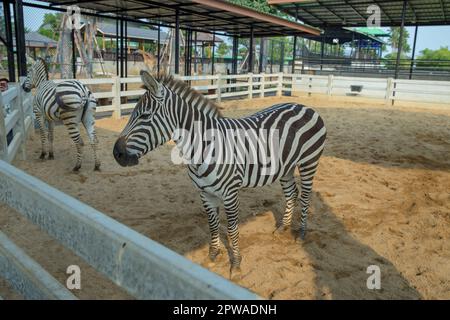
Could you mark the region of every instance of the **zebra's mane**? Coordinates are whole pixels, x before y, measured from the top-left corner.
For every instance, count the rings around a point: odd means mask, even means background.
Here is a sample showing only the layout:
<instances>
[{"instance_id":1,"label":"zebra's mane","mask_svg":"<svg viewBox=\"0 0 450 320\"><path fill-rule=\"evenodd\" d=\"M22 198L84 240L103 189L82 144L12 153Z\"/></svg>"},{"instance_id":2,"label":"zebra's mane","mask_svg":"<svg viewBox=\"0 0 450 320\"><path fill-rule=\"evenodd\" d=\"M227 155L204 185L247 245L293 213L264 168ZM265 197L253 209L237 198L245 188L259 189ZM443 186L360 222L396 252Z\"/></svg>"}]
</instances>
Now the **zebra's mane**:
<instances>
[{"instance_id":1,"label":"zebra's mane","mask_svg":"<svg viewBox=\"0 0 450 320\"><path fill-rule=\"evenodd\" d=\"M197 101L196 106L200 111L207 112L212 110L214 115L221 117L222 116L218 105L204 96L203 94L195 90L182 80L175 79L172 75L163 75L159 77L159 81L180 96L183 100L189 104L193 101Z\"/></svg>"},{"instance_id":2,"label":"zebra's mane","mask_svg":"<svg viewBox=\"0 0 450 320\"><path fill-rule=\"evenodd\" d=\"M36 64L37 63L40 62L43 64L46 77L46 80L49 80L49 73L48 66L46 62L43 58L39 57L38 56Z\"/></svg>"}]
</instances>

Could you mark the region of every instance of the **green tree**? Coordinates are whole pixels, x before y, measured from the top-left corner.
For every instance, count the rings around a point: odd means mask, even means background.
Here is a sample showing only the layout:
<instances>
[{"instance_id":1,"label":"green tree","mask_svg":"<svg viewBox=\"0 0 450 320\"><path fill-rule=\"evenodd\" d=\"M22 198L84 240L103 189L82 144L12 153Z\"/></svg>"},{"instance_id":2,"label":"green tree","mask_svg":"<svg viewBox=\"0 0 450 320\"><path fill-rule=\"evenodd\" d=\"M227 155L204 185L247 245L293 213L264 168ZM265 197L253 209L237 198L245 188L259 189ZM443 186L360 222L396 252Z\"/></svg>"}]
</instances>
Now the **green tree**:
<instances>
[{"instance_id":1,"label":"green tree","mask_svg":"<svg viewBox=\"0 0 450 320\"><path fill-rule=\"evenodd\" d=\"M229 53L230 49L230 47L224 42L221 42L216 50L216 54L218 57L222 57L227 55Z\"/></svg>"},{"instance_id":2,"label":"green tree","mask_svg":"<svg viewBox=\"0 0 450 320\"><path fill-rule=\"evenodd\" d=\"M391 46L393 54L398 52L398 48L400 36L400 32L401 28L399 27L391 27L390 30L390 34L389 45ZM409 36L409 32L404 28L403 28L402 49L402 53L400 54L405 54L410 53L411 49L408 43Z\"/></svg>"},{"instance_id":3,"label":"green tree","mask_svg":"<svg viewBox=\"0 0 450 320\"><path fill-rule=\"evenodd\" d=\"M450 51L448 46L435 50L432 50L427 48L421 51L418 57L418 61L417 66L425 67L442 68L450 69Z\"/></svg>"},{"instance_id":4,"label":"green tree","mask_svg":"<svg viewBox=\"0 0 450 320\"><path fill-rule=\"evenodd\" d=\"M283 13L282 13L274 7L269 5L268 6L267 0L228 0L228 2L238 5L250 8L260 12L266 13L282 17L286 17L287 15Z\"/></svg>"},{"instance_id":5,"label":"green tree","mask_svg":"<svg viewBox=\"0 0 450 320\"><path fill-rule=\"evenodd\" d=\"M46 13L44 16L43 22L39 28L38 33L52 39L57 40L58 40L59 36L59 32L58 31L60 27L63 14L61 13Z\"/></svg>"}]
</instances>

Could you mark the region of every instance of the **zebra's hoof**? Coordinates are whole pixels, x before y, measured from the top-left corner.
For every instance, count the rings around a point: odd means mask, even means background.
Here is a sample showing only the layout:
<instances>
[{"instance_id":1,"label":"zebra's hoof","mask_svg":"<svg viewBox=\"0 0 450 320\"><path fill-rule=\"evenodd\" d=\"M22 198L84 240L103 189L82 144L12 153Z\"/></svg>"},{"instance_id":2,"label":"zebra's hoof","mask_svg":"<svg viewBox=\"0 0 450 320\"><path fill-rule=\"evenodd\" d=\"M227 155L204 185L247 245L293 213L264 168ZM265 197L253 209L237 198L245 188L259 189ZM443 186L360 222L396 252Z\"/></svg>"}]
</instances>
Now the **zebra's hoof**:
<instances>
[{"instance_id":1,"label":"zebra's hoof","mask_svg":"<svg viewBox=\"0 0 450 320\"><path fill-rule=\"evenodd\" d=\"M287 234L289 230L289 226L282 225L280 226L273 231L273 234L276 235L285 235Z\"/></svg>"},{"instance_id":2,"label":"zebra's hoof","mask_svg":"<svg viewBox=\"0 0 450 320\"><path fill-rule=\"evenodd\" d=\"M54 154L53 153L49 153L48 159L50 160L54 160Z\"/></svg>"},{"instance_id":3,"label":"zebra's hoof","mask_svg":"<svg viewBox=\"0 0 450 320\"><path fill-rule=\"evenodd\" d=\"M74 167L72 171L76 173L78 173L81 167L81 165L78 165Z\"/></svg>"},{"instance_id":4,"label":"zebra's hoof","mask_svg":"<svg viewBox=\"0 0 450 320\"><path fill-rule=\"evenodd\" d=\"M41 160L45 160L46 154L45 152L42 152L39 158Z\"/></svg>"},{"instance_id":5,"label":"zebra's hoof","mask_svg":"<svg viewBox=\"0 0 450 320\"><path fill-rule=\"evenodd\" d=\"M240 266L232 266L230 269L230 279L233 281L238 281L242 279L242 274Z\"/></svg>"},{"instance_id":6,"label":"zebra's hoof","mask_svg":"<svg viewBox=\"0 0 450 320\"><path fill-rule=\"evenodd\" d=\"M221 252L221 250L219 249L212 249L214 250L210 250L209 254L209 258L211 262L215 262L217 257L218 257Z\"/></svg>"}]
</instances>

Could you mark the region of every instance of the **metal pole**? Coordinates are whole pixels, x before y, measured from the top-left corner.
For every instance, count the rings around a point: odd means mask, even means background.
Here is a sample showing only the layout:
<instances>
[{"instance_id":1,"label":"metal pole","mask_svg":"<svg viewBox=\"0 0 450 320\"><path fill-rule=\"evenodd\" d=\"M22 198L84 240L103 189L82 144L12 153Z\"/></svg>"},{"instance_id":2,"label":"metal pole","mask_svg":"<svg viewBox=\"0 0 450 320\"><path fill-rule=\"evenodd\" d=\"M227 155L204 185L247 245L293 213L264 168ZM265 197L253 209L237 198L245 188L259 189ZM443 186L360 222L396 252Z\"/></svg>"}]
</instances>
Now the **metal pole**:
<instances>
[{"instance_id":1,"label":"metal pole","mask_svg":"<svg viewBox=\"0 0 450 320\"><path fill-rule=\"evenodd\" d=\"M404 26L405 20L406 10L407 0L404 0L403 3L402 12L402 16L400 34L398 46L397 59L396 58L395 74L394 78L397 79L399 74L399 67L401 55L402 47Z\"/></svg>"},{"instance_id":2,"label":"metal pole","mask_svg":"<svg viewBox=\"0 0 450 320\"><path fill-rule=\"evenodd\" d=\"M412 79L413 69L414 61L415 57L416 45L418 30L418 26L416 23L415 29L414 38L412 54L410 67L409 78L410 79Z\"/></svg>"},{"instance_id":3,"label":"metal pole","mask_svg":"<svg viewBox=\"0 0 450 320\"><path fill-rule=\"evenodd\" d=\"M281 41L280 56L280 68L279 72L284 72L284 53L285 45L283 40Z\"/></svg>"},{"instance_id":4,"label":"metal pole","mask_svg":"<svg viewBox=\"0 0 450 320\"><path fill-rule=\"evenodd\" d=\"M295 68L296 54L297 40L297 36L294 36L293 50L292 61L292 73L295 73Z\"/></svg>"},{"instance_id":5,"label":"metal pole","mask_svg":"<svg viewBox=\"0 0 450 320\"><path fill-rule=\"evenodd\" d=\"M248 60L248 72L251 73L253 72L253 55L254 37L254 31L253 24L250 29L249 49Z\"/></svg>"},{"instance_id":6,"label":"metal pole","mask_svg":"<svg viewBox=\"0 0 450 320\"><path fill-rule=\"evenodd\" d=\"M176 12L175 23L175 53L174 51L175 59L175 64L174 68L175 74L179 75L179 64L180 46L180 42L179 44L180 36L180 26L179 15L179 11L177 8Z\"/></svg>"},{"instance_id":7,"label":"metal pole","mask_svg":"<svg viewBox=\"0 0 450 320\"><path fill-rule=\"evenodd\" d=\"M124 64L125 73L125 77L128 77L128 41L127 22L128 24L127 20L124 20L124 31L125 37L124 41L125 43L124 50L125 66ZM127 88L127 83L126 86Z\"/></svg>"},{"instance_id":8,"label":"metal pole","mask_svg":"<svg viewBox=\"0 0 450 320\"><path fill-rule=\"evenodd\" d=\"M212 62L211 73L213 76L214 72L214 68L215 52L215 33L213 33L213 37L212 52L211 56L212 58Z\"/></svg>"},{"instance_id":9,"label":"metal pole","mask_svg":"<svg viewBox=\"0 0 450 320\"><path fill-rule=\"evenodd\" d=\"M75 37L74 34L75 31L73 29L71 33L72 49L72 66L73 78L76 79L76 51L74 37Z\"/></svg>"},{"instance_id":10,"label":"metal pole","mask_svg":"<svg viewBox=\"0 0 450 320\"><path fill-rule=\"evenodd\" d=\"M237 74L237 67L238 49L238 38L237 36L233 36L232 56L232 74Z\"/></svg>"},{"instance_id":11,"label":"metal pole","mask_svg":"<svg viewBox=\"0 0 450 320\"><path fill-rule=\"evenodd\" d=\"M320 70L323 70L323 65L324 49L324 36L322 36L321 46L320 61Z\"/></svg>"},{"instance_id":12,"label":"metal pole","mask_svg":"<svg viewBox=\"0 0 450 320\"><path fill-rule=\"evenodd\" d=\"M158 28L157 43L157 74L159 77L160 71L160 44L161 40L160 35L160 29L161 29L159 25L158 24Z\"/></svg>"},{"instance_id":13,"label":"metal pole","mask_svg":"<svg viewBox=\"0 0 450 320\"><path fill-rule=\"evenodd\" d=\"M5 29L7 46L8 66L9 81L11 82L15 82L16 80L15 70L14 55L14 49L12 32L11 19L11 15L10 6L8 1L3 1L4 14L5 24Z\"/></svg>"},{"instance_id":14,"label":"metal pole","mask_svg":"<svg viewBox=\"0 0 450 320\"><path fill-rule=\"evenodd\" d=\"M119 58L119 20L120 19L116 18L116 76L120 76Z\"/></svg>"},{"instance_id":15,"label":"metal pole","mask_svg":"<svg viewBox=\"0 0 450 320\"><path fill-rule=\"evenodd\" d=\"M194 73L197 74L197 31L195 31L194 42Z\"/></svg>"},{"instance_id":16,"label":"metal pole","mask_svg":"<svg viewBox=\"0 0 450 320\"><path fill-rule=\"evenodd\" d=\"M273 67L274 51L274 42L272 38L271 40L271 64L270 69L271 71L269 72L273 73Z\"/></svg>"},{"instance_id":17,"label":"metal pole","mask_svg":"<svg viewBox=\"0 0 450 320\"><path fill-rule=\"evenodd\" d=\"M18 67L18 72L19 76L27 76L26 59L25 33L24 25L23 12L23 5L22 0L17 0L15 4L15 19L16 43L16 47Z\"/></svg>"},{"instance_id":18,"label":"metal pole","mask_svg":"<svg viewBox=\"0 0 450 320\"><path fill-rule=\"evenodd\" d=\"M265 51L264 44L264 38L261 37L260 40L260 50L259 73L262 73L264 70L264 49Z\"/></svg>"}]
</instances>

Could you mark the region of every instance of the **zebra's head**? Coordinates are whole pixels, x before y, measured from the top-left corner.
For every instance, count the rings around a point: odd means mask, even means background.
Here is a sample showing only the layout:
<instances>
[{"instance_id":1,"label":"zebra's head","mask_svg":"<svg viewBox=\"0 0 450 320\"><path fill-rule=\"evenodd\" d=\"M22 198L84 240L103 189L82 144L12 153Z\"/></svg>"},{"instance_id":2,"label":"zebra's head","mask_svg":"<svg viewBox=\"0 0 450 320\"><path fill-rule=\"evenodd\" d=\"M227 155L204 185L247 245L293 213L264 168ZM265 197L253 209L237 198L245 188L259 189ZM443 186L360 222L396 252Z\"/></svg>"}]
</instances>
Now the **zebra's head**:
<instances>
[{"instance_id":1,"label":"zebra's head","mask_svg":"<svg viewBox=\"0 0 450 320\"><path fill-rule=\"evenodd\" d=\"M146 71L141 71L141 77L146 91L136 105L125 128L120 135L114 146L113 154L117 162L122 166L130 166L137 165L140 157L159 146L169 141L174 130L173 122L169 115L169 107L172 103L174 93L160 83Z\"/></svg>"},{"instance_id":2,"label":"zebra's head","mask_svg":"<svg viewBox=\"0 0 450 320\"><path fill-rule=\"evenodd\" d=\"M29 70L26 78L22 86L23 90L27 92L29 92L34 88L38 87L41 82L47 80L48 80L48 71L46 62L42 58L38 58L37 60Z\"/></svg>"}]
</instances>

